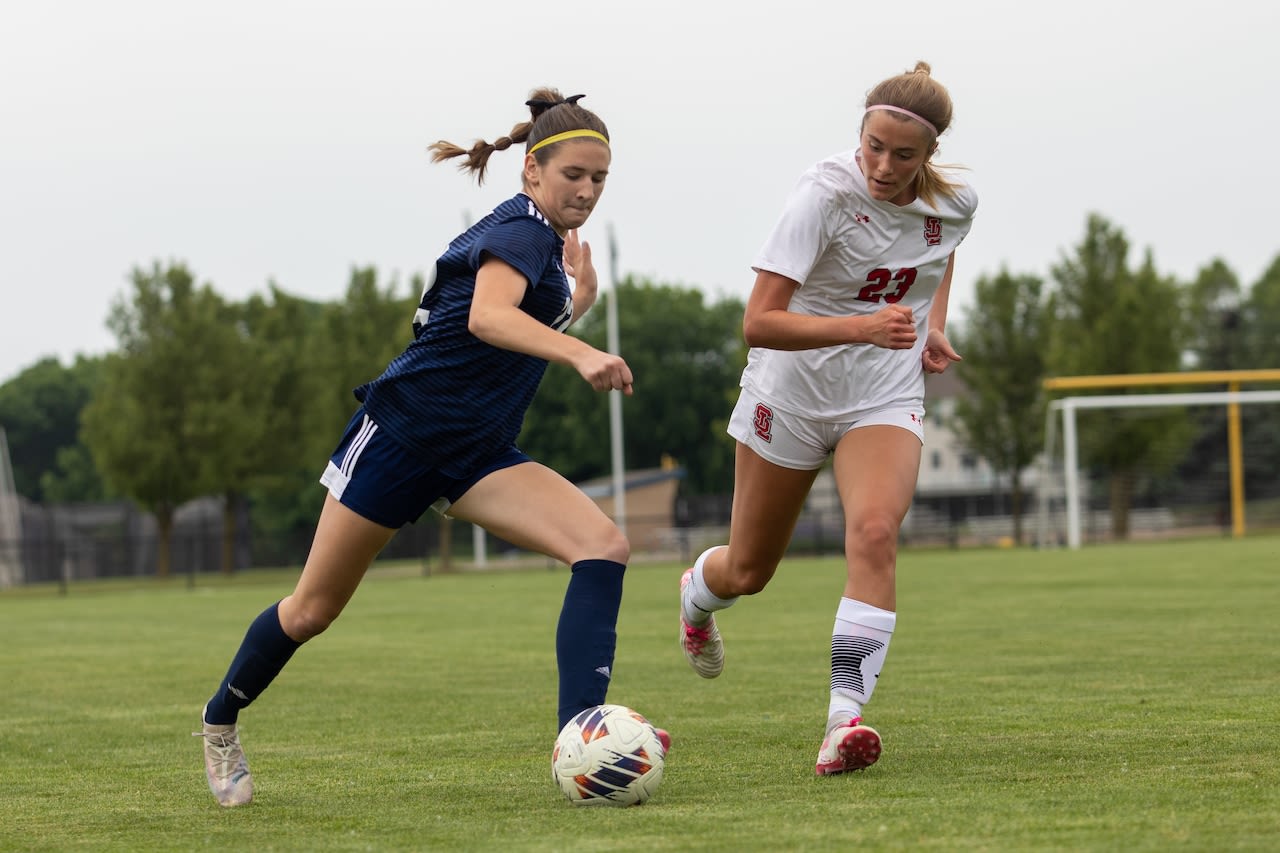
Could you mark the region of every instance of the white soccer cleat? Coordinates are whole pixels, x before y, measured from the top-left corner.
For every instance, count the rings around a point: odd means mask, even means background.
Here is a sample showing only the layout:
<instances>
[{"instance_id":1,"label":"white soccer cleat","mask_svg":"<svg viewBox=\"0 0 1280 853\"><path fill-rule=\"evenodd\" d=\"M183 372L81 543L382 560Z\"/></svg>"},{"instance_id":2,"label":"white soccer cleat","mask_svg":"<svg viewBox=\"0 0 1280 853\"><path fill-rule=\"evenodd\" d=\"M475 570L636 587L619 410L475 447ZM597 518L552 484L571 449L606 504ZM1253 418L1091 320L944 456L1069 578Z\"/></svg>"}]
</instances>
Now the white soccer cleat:
<instances>
[{"instance_id":1,"label":"white soccer cleat","mask_svg":"<svg viewBox=\"0 0 1280 853\"><path fill-rule=\"evenodd\" d=\"M714 678L722 673L724 665L724 650L722 641L713 616L702 626L695 626L685 620L683 606L686 589L690 582L693 571L692 567L683 574L680 587L681 593L680 646L687 660L694 671L703 678Z\"/></svg>"},{"instance_id":2,"label":"white soccer cleat","mask_svg":"<svg viewBox=\"0 0 1280 853\"><path fill-rule=\"evenodd\" d=\"M204 722L204 715L202 711L202 731L192 734L204 739L204 754L207 780L211 791L221 806L232 807L249 803L253 795L253 783L245 755L240 743L236 725L215 725Z\"/></svg>"},{"instance_id":3,"label":"white soccer cleat","mask_svg":"<svg viewBox=\"0 0 1280 853\"><path fill-rule=\"evenodd\" d=\"M818 756L815 769L816 775L823 776L865 769L878 761L882 749L880 736L874 729L861 723L861 718L854 718L830 731L822 743Z\"/></svg>"}]
</instances>

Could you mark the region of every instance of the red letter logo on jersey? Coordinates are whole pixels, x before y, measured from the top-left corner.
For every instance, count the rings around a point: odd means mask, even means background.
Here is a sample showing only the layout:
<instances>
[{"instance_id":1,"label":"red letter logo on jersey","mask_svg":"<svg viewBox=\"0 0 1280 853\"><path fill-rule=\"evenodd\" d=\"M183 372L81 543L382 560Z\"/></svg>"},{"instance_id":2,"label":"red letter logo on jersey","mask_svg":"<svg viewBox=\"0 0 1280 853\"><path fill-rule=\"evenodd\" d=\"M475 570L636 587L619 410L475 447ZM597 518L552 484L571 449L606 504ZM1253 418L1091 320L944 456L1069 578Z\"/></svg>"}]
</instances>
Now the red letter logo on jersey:
<instances>
[{"instance_id":1,"label":"red letter logo on jersey","mask_svg":"<svg viewBox=\"0 0 1280 853\"><path fill-rule=\"evenodd\" d=\"M771 442L771 428L773 416L773 412L763 404L757 404L754 415L755 432L757 436L766 442Z\"/></svg>"},{"instance_id":2,"label":"red letter logo on jersey","mask_svg":"<svg viewBox=\"0 0 1280 853\"><path fill-rule=\"evenodd\" d=\"M927 245L932 246L940 245L942 230L942 223L940 218L934 217L926 217L925 221L923 234Z\"/></svg>"}]
</instances>

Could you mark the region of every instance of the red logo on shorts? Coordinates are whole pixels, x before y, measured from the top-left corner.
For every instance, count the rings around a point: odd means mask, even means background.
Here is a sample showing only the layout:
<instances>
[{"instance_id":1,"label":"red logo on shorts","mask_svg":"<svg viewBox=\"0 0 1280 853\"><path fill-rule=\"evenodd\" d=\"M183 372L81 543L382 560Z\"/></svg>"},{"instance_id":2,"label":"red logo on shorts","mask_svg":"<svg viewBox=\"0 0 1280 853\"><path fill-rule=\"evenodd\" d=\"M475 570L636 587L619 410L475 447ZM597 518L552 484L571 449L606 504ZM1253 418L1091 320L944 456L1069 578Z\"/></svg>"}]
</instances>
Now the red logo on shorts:
<instances>
[{"instance_id":1,"label":"red logo on shorts","mask_svg":"<svg viewBox=\"0 0 1280 853\"><path fill-rule=\"evenodd\" d=\"M942 232L942 223L940 218L931 216L925 218L923 234L926 244L930 246L935 246L940 244Z\"/></svg>"},{"instance_id":2,"label":"red logo on shorts","mask_svg":"<svg viewBox=\"0 0 1280 853\"><path fill-rule=\"evenodd\" d=\"M771 442L771 428L773 417L773 411L761 403L758 403L755 409L754 420L755 432L757 436L766 442Z\"/></svg>"}]
</instances>

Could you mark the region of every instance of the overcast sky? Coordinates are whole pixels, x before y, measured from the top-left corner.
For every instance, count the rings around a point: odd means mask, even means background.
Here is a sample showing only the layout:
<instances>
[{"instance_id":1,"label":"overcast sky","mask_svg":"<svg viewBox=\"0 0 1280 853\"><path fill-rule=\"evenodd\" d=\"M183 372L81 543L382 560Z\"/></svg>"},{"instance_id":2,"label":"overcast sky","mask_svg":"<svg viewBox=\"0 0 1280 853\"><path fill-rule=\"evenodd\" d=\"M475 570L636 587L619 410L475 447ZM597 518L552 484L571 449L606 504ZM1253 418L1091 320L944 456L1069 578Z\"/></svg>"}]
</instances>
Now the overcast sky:
<instances>
[{"instance_id":1,"label":"overcast sky","mask_svg":"<svg viewBox=\"0 0 1280 853\"><path fill-rule=\"evenodd\" d=\"M1001 270L1042 275L1081 239L1088 213L1100 212L1129 236L1134 264L1149 247L1160 271L1185 279L1219 256L1250 286L1280 252L1278 130L1280 4L1250 0L1133 0L853 3L834 0L647 0L279 2L275 1L45 0L3 4L0 27L0 382L46 355L100 354L116 346L104 322L132 267L179 259L228 299L240 300L274 282L287 291L321 300L341 299L353 266L376 265L386 282L422 271L464 224L519 189L519 154L497 153L481 189L449 164L430 164L424 148L434 140L494 139L528 114L522 101L539 84L582 94L611 128L614 156L607 192L583 232L608 283L608 229L616 234L619 272L745 299L753 279L749 266L796 178L812 161L854 146L862 101L871 85L924 59L951 92L957 109L938 159L965 164L980 196L978 219L958 255L952 318L971 305L975 279Z\"/></svg>"}]
</instances>

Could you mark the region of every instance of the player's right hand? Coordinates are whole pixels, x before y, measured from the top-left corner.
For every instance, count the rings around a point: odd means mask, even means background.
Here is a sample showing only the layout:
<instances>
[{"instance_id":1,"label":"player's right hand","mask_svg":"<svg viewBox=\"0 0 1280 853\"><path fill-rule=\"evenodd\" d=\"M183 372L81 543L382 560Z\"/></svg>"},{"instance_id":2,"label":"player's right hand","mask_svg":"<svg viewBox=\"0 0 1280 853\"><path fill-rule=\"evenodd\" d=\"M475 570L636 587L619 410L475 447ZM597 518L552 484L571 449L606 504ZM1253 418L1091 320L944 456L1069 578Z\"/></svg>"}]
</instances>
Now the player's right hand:
<instances>
[{"instance_id":1,"label":"player's right hand","mask_svg":"<svg viewBox=\"0 0 1280 853\"><path fill-rule=\"evenodd\" d=\"M909 349L914 346L917 338L912 309L895 304L889 305L867 318L863 330L863 341L877 346L890 349Z\"/></svg>"},{"instance_id":2,"label":"player's right hand","mask_svg":"<svg viewBox=\"0 0 1280 853\"><path fill-rule=\"evenodd\" d=\"M577 371L596 391L620 390L627 395L631 395L633 378L630 368L621 357L592 349L574 365Z\"/></svg>"}]
</instances>

